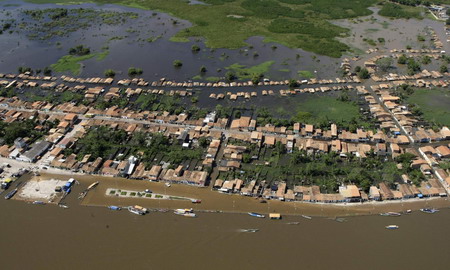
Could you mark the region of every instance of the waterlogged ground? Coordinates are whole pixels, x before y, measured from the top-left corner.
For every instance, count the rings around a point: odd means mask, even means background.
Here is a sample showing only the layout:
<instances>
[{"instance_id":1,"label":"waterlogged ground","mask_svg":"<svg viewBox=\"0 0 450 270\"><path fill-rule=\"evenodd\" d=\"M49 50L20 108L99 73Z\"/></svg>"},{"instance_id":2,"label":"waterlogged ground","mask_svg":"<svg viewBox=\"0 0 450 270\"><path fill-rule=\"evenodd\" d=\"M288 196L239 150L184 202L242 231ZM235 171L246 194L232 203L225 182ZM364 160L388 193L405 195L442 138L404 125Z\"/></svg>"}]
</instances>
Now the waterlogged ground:
<instances>
[{"instance_id":1,"label":"waterlogged ground","mask_svg":"<svg viewBox=\"0 0 450 270\"><path fill-rule=\"evenodd\" d=\"M414 49L429 49L433 48L433 43L431 40L430 29L434 30L444 46L442 50L450 51L450 48L445 31L444 23L426 18L421 20L415 19L391 19L378 15L379 8L368 8L373 11L373 15L351 19L339 20L333 21L336 25L351 29L351 33L348 37L340 38L341 41L351 46L356 54L361 54L370 49L377 49L387 54L393 49L404 49L408 46ZM430 70L438 70L440 63L434 61L429 65L423 65L423 68ZM419 41L418 36L424 37L425 41ZM363 64L364 60L358 63Z\"/></svg>"},{"instance_id":2,"label":"waterlogged ground","mask_svg":"<svg viewBox=\"0 0 450 270\"><path fill-rule=\"evenodd\" d=\"M75 45L83 45L90 48L93 56L81 62L80 77L103 76L104 70L110 68L116 71L119 77L126 77L128 67L138 67L144 70L143 78L156 79L163 77L179 80L186 80L194 78L198 80L215 80L224 76L226 72L238 66L244 75L248 72L247 76L240 77L247 80L254 72L262 73L270 79L305 78L312 75L321 78L335 77L340 60L295 49L291 49L275 43L264 43L262 37L252 37L247 42L252 45L238 50L220 49L212 50L206 47L201 39L193 39L189 42L174 42L170 40L177 32L190 26L189 22L174 18L166 14L114 5L103 5L87 4L75 5L33 4L15 1L5 1L0 3L0 16L1 24L9 23L13 25L0 36L2 47L0 54L0 72L16 72L19 66L26 66L36 69L42 69L55 63L62 57L68 54L68 50ZM96 21L85 18L82 24L71 27L65 25L56 27L50 31L35 31L42 29L42 25L52 22L48 19L38 20L25 11L61 8L71 9L74 20L79 20L78 9L93 9L103 16L113 13L117 14L109 21ZM183 64L181 68L174 68L173 60L180 60ZM195 44L200 47L200 52L192 52L191 47ZM208 69L204 74L200 74L200 66L204 66Z\"/></svg>"}]
</instances>

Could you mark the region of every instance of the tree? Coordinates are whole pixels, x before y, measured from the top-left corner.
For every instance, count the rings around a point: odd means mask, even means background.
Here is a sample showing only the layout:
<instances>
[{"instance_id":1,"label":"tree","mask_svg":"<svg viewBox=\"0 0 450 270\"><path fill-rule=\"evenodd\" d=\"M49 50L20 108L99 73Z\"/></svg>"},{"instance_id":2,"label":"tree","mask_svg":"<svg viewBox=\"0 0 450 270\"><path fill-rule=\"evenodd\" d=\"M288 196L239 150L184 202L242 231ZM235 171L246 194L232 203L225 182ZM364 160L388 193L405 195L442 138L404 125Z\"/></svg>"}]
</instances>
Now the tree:
<instances>
[{"instance_id":1,"label":"tree","mask_svg":"<svg viewBox=\"0 0 450 270\"><path fill-rule=\"evenodd\" d=\"M390 57L385 57L376 61L377 66L380 70L384 72L388 71L391 67L393 63L393 59Z\"/></svg>"},{"instance_id":2,"label":"tree","mask_svg":"<svg viewBox=\"0 0 450 270\"><path fill-rule=\"evenodd\" d=\"M289 82L289 86L290 88L294 88L298 86L298 84L297 80L291 79Z\"/></svg>"},{"instance_id":3,"label":"tree","mask_svg":"<svg viewBox=\"0 0 450 270\"><path fill-rule=\"evenodd\" d=\"M236 76L234 72L230 71L228 71L227 73L226 71L225 78L227 81L232 81L236 79Z\"/></svg>"},{"instance_id":4,"label":"tree","mask_svg":"<svg viewBox=\"0 0 450 270\"><path fill-rule=\"evenodd\" d=\"M51 76L52 75L52 71L49 67L45 67L43 71L43 74L46 76Z\"/></svg>"},{"instance_id":5,"label":"tree","mask_svg":"<svg viewBox=\"0 0 450 270\"><path fill-rule=\"evenodd\" d=\"M426 55L422 58L422 64L426 65L431 63L432 61L430 57Z\"/></svg>"},{"instance_id":6,"label":"tree","mask_svg":"<svg viewBox=\"0 0 450 270\"><path fill-rule=\"evenodd\" d=\"M401 55L398 59L397 63L399 64L403 64L402 65L407 63L408 59L404 53L403 55Z\"/></svg>"},{"instance_id":7,"label":"tree","mask_svg":"<svg viewBox=\"0 0 450 270\"><path fill-rule=\"evenodd\" d=\"M440 71L441 73L445 73L448 72L448 69L447 65L441 65L440 67Z\"/></svg>"},{"instance_id":8,"label":"tree","mask_svg":"<svg viewBox=\"0 0 450 270\"><path fill-rule=\"evenodd\" d=\"M366 68L362 68L360 72L358 73L358 77L361 79L368 79L370 78L370 74L368 70Z\"/></svg>"},{"instance_id":9,"label":"tree","mask_svg":"<svg viewBox=\"0 0 450 270\"><path fill-rule=\"evenodd\" d=\"M107 77L114 77L116 73L115 72L115 71L111 69L108 69L104 71L104 75Z\"/></svg>"},{"instance_id":10,"label":"tree","mask_svg":"<svg viewBox=\"0 0 450 270\"><path fill-rule=\"evenodd\" d=\"M173 66L177 68L179 68L184 64L179 60L174 60L173 62Z\"/></svg>"},{"instance_id":11,"label":"tree","mask_svg":"<svg viewBox=\"0 0 450 270\"><path fill-rule=\"evenodd\" d=\"M200 47L198 45L194 44L194 46L193 44L191 48L192 52L199 52L200 51Z\"/></svg>"},{"instance_id":12,"label":"tree","mask_svg":"<svg viewBox=\"0 0 450 270\"><path fill-rule=\"evenodd\" d=\"M409 58L407 63L408 73L409 75L413 75L420 71L421 69L421 68L420 64L416 62L413 58Z\"/></svg>"},{"instance_id":13,"label":"tree","mask_svg":"<svg viewBox=\"0 0 450 270\"><path fill-rule=\"evenodd\" d=\"M90 49L87 47L82 46L84 45L79 45L75 47L69 49L69 54L72 55L76 55L81 56L90 54Z\"/></svg>"},{"instance_id":14,"label":"tree","mask_svg":"<svg viewBox=\"0 0 450 270\"><path fill-rule=\"evenodd\" d=\"M253 75L251 80L254 85L257 85L260 81L260 80L263 76L263 74L255 74Z\"/></svg>"},{"instance_id":15,"label":"tree","mask_svg":"<svg viewBox=\"0 0 450 270\"><path fill-rule=\"evenodd\" d=\"M130 67L128 70L128 75L131 76L141 75L143 72L144 71L140 68Z\"/></svg>"},{"instance_id":16,"label":"tree","mask_svg":"<svg viewBox=\"0 0 450 270\"><path fill-rule=\"evenodd\" d=\"M200 137L198 140L199 146L203 148L206 148L208 145L208 141L206 137Z\"/></svg>"},{"instance_id":17,"label":"tree","mask_svg":"<svg viewBox=\"0 0 450 270\"><path fill-rule=\"evenodd\" d=\"M204 66L201 66L200 69L200 73L205 73L207 70L208 69Z\"/></svg>"}]
</instances>

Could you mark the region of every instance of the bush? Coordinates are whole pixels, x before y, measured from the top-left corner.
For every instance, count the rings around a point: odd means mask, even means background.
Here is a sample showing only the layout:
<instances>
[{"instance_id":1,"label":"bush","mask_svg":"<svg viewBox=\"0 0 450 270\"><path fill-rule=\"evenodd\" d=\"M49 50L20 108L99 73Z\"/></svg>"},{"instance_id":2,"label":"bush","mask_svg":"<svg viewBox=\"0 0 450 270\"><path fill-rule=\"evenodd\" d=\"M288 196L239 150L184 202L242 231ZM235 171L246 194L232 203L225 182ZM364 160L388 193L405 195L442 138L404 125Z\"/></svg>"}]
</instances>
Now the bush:
<instances>
[{"instance_id":1,"label":"bush","mask_svg":"<svg viewBox=\"0 0 450 270\"><path fill-rule=\"evenodd\" d=\"M69 54L71 55L75 55L82 56L90 54L90 49L81 45L79 45L75 47L69 49Z\"/></svg>"},{"instance_id":2,"label":"bush","mask_svg":"<svg viewBox=\"0 0 450 270\"><path fill-rule=\"evenodd\" d=\"M200 51L200 47L198 45L194 44L194 46L193 44L191 48L192 52L199 52Z\"/></svg>"},{"instance_id":3,"label":"bush","mask_svg":"<svg viewBox=\"0 0 450 270\"><path fill-rule=\"evenodd\" d=\"M174 60L173 62L173 66L178 68L181 67L182 67L183 63L179 60Z\"/></svg>"},{"instance_id":4,"label":"bush","mask_svg":"<svg viewBox=\"0 0 450 270\"><path fill-rule=\"evenodd\" d=\"M370 75L367 69L366 68L362 68L358 74L358 77L361 79L369 79L370 77Z\"/></svg>"},{"instance_id":5,"label":"bush","mask_svg":"<svg viewBox=\"0 0 450 270\"><path fill-rule=\"evenodd\" d=\"M45 67L43 71L43 74L46 76L51 76L52 75L52 71L49 67Z\"/></svg>"},{"instance_id":6,"label":"bush","mask_svg":"<svg viewBox=\"0 0 450 270\"><path fill-rule=\"evenodd\" d=\"M408 59L406 56L407 55L402 54L404 55L401 55L398 59L397 63L400 64L404 65L405 64L407 63Z\"/></svg>"},{"instance_id":7,"label":"bush","mask_svg":"<svg viewBox=\"0 0 450 270\"><path fill-rule=\"evenodd\" d=\"M141 75L143 72L144 71L140 68L130 67L128 70L128 75L131 76Z\"/></svg>"},{"instance_id":8,"label":"bush","mask_svg":"<svg viewBox=\"0 0 450 270\"><path fill-rule=\"evenodd\" d=\"M108 69L104 71L104 75L107 77L114 77L116 73L115 72L115 71L111 69Z\"/></svg>"}]
</instances>

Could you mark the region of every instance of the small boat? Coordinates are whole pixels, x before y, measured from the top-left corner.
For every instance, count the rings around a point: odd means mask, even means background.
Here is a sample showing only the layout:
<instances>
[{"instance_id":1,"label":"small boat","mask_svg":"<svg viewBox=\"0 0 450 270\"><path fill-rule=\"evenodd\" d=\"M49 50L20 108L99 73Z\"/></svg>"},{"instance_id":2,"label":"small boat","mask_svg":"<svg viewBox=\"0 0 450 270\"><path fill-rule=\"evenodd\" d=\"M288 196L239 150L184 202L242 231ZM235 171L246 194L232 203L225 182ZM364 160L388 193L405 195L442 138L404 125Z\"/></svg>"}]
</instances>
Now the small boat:
<instances>
[{"instance_id":1,"label":"small boat","mask_svg":"<svg viewBox=\"0 0 450 270\"><path fill-rule=\"evenodd\" d=\"M382 213L379 215L384 216L389 216L396 217L401 216L401 213L395 212L385 212L387 213Z\"/></svg>"},{"instance_id":2,"label":"small boat","mask_svg":"<svg viewBox=\"0 0 450 270\"><path fill-rule=\"evenodd\" d=\"M171 187L171 184L169 183L165 183L166 188L167 187Z\"/></svg>"},{"instance_id":3,"label":"small boat","mask_svg":"<svg viewBox=\"0 0 450 270\"><path fill-rule=\"evenodd\" d=\"M195 204L201 203L201 200L199 199L191 199L192 204L193 203L197 203Z\"/></svg>"},{"instance_id":4,"label":"small boat","mask_svg":"<svg viewBox=\"0 0 450 270\"><path fill-rule=\"evenodd\" d=\"M432 214L440 211L437 209L431 208L433 209L427 208L423 208L419 210L425 213L429 213Z\"/></svg>"},{"instance_id":5,"label":"small boat","mask_svg":"<svg viewBox=\"0 0 450 270\"><path fill-rule=\"evenodd\" d=\"M241 229L240 232L245 232L254 233L259 231L259 229Z\"/></svg>"},{"instance_id":6,"label":"small boat","mask_svg":"<svg viewBox=\"0 0 450 270\"><path fill-rule=\"evenodd\" d=\"M400 227L397 225L389 225L384 228L388 229L397 229Z\"/></svg>"},{"instance_id":7,"label":"small boat","mask_svg":"<svg viewBox=\"0 0 450 270\"><path fill-rule=\"evenodd\" d=\"M33 203L31 204L38 205L45 205L45 202L41 201L33 201Z\"/></svg>"},{"instance_id":8,"label":"small boat","mask_svg":"<svg viewBox=\"0 0 450 270\"><path fill-rule=\"evenodd\" d=\"M64 204L59 204L59 208L60 207L64 209L68 209L70 207Z\"/></svg>"},{"instance_id":9,"label":"small boat","mask_svg":"<svg viewBox=\"0 0 450 270\"><path fill-rule=\"evenodd\" d=\"M87 190L90 190L97 186L99 184L98 180L97 182L95 182L88 186Z\"/></svg>"},{"instance_id":10,"label":"small boat","mask_svg":"<svg viewBox=\"0 0 450 270\"><path fill-rule=\"evenodd\" d=\"M186 213L184 214L183 215L183 216L188 217L193 217L191 218L196 217L197 217L195 213Z\"/></svg>"},{"instance_id":11,"label":"small boat","mask_svg":"<svg viewBox=\"0 0 450 270\"><path fill-rule=\"evenodd\" d=\"M247 214L253 217L261 218L265 218L265 215L253 212L250 212Z\"/></svg>"},{"instance_id":12,"label":"small boat","mask_svg":"<svg viewBox=\"0 0 450 270\"><path fill-rule=\"evenodd\" d=\"M261 200L260 203L267 203L267 201L265 200Z\"/></svg>"},{"instance_id":13,"label":"small boat","mask_svg":"<svg viewBox=\"0 0 450 270\"><path fill-rule=\"evenodd\" d=\"M187 217L196 217L196 214L194 213L192 208L190 209L175 209L174 214L175 214Z\"/></svg>"},{"instance_id":14,"label":"small boat","mask_svg":"<svg viewBox=\"0 0 450 270\"><path fill-rule=\"evenodd\" d=\"M177 214L182 214L193 213L193 209L191 208L189 209L175 209L174 213Z\"/></svg>"},{"instance_id":15,"label":"small boat","mask_svg":"<svg viewBox=\"0 0 450 270\"><path fill-rule=\"evenodd\" d=\"M407 215L408 214L412 213L412 211L413 210L409 209L407 210L406 211Z\"/></svg>"},{"instance_id":16,"label":"small boat","mask_svg":"<svg viewBox=\"0 0 450 270\"><path fill-rule=\"evenodd\" d=\"M17 193L18 189L16 188L10 192L7 194L6 193L5 199L8 200L10 199Z\"/></svg>"},{"instance_id":17,"label":"small boat","mask_svg":"<svg viewBox=\"0 0 450 270\"><path fill-rule=\"evenodd\" d=\"M122 209L120 208L122 207L112 205L107 207L109 208L108 209L117 211Z\"/></svg>"},{"instance_id":18,"label":"small boat","mask_svg":"<svg viewBox=\"0 0 450 270\"><path fill-rule=\"evenodd\" d=\"M312 217L304 215L300 215L304 218L307 219L312 219Z\"/></svg>"},{"instance_id":19,"label":"small boat","mask_svg":"<svg viewBox=\"0 0 450 270\"><path fill-rule=\"evenodd\" d=\"M348 221L344 218L337 218L333 220L337 221L335 222L340 222L340 223Z\"/></svg>"},{"instance_id":20,"label":"small boat","mask_svg":"<svg viewBox=\"0 0 450 270\"><path fill-rule=\"evenodd\" d=\"M145 212L135 207L131 206L129 206L128 209L128 211L134 214L139 215L144 215L145 213Z\"/></svg>"},{"instance_id":21,"label":"small boat","mask_svg":"<svg viewBox=\"0 0 450 270\"><path fill-rule=\"evenodd\" d=\"M289 225L297 225L301 223L299 222L289 222L285 224Z\"/></svg>"}]
</instances>

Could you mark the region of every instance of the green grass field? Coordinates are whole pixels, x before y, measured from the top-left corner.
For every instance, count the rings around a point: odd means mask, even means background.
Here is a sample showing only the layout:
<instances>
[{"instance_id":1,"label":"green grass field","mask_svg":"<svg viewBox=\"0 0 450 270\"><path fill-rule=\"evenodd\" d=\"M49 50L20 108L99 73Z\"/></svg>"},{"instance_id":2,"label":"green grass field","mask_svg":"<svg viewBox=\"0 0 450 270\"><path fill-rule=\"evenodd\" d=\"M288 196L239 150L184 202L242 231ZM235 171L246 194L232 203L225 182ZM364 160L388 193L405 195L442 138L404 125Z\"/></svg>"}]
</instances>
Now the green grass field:
<instances>
[{"instance_id":1,"label":"green grass field","mask_svg":"<svg viewBox=\"0 0 450 270\"><path fill-rule=\"evenodd\" d=\"M224 69L226 69L236 73L236 75L240 80L245 79L249 79L258 74L266 74L269 70L271 66L276 62L274 61L267 61L258 65L247 67L247 66L236 63L229 66Z\"/></svg>"},{"instance_id":2,"label":"green grass field","mask_svg":"<svg viewBox=\"0 0 450 270\"><path fill-rule=\"evenodd\" d=\"M97 55L93 54L88 54L90 55L80 56L66 55L60 58L57 62L57 63L51 65L51 67L54 71L59 72L64 72L69 71L71 72L75 75L79 75L81 71L81 66L80 62L91 58Z\"/></svg>"},{"instance_id":3,"label":"green grass field","mask_svg":"<svg viewBox=\"0 0 450 270\"><path fill-rule=\"evenodd\" d=\"M351 48L334 38L347 35L349 30L332 24L327 20L350 18L368 15L372 13L368 8L377 2L376 0L272 0L203 0L207 5L189 5L188 1L177 0L87 0L85 2L103 3L124 5L138 8L163 11L191 22L193 26L178 33L170 40L179 41L186 41L188 37L205 37L207 47L216 48L227 48L234 49L249 45L244 41L253 36L264 36L266 42L276 42L292 48L298 48L333 57L339 57ZM27 0L34 3L75 3L83 1L71 0Z\"/></svg>"},{"instance_id":4,"label":"green grass field","mask_svg":"<svg viewBox=\"0 0 450 270\"><path fill-rule=\"evenodd\" d=\"M427 89L419 89L414 91L414 92L407 100L408 104L413 104L419 107L423 114L424 119L428 121L438 123L436 124L450 126L450 94L448 90L434 89L431 90Z\"/></svg>"},{"instance_id":5,"label":"green grass field","mask_svg":"<svg viewBox=\"0 0 450 270\"><path fill-rule=\"evenodd\" d=\"M325 117L333 121L350 121L356 116L358 116L359 112L358 106L350 102L343 102L331 97L314 97L299 106L301 110L309 112L316 118Z\"/></svg>"}]
</instances>

